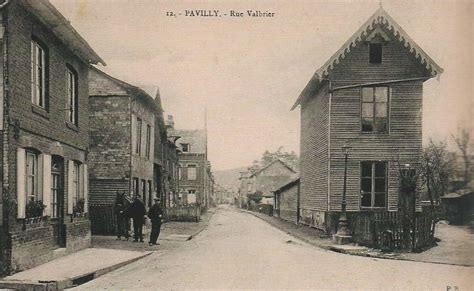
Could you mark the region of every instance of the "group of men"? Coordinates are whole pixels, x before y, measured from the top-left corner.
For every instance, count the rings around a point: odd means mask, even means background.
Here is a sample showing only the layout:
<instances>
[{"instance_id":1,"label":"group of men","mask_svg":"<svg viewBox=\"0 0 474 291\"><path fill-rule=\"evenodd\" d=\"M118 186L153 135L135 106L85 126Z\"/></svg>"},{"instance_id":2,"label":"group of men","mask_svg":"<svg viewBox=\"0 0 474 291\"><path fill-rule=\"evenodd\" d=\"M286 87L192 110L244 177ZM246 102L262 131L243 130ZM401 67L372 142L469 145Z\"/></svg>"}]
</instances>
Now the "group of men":
<instances>
[{"instance_id":1,"label":"group of men","mask_svg":"<svg viewBox=\"0 0 474 291\"><path fill-rule=\"evenodd\" d=\"M115 205L115 213L117 221L117 239L121 240L122 235L127 240L129 239L128 222L131 217L133 221L133 235L134 239L133 242L144 242L143 237L143 226L145 223L147 216L151 221L152 227L150 237L149 246L158 245L157 241L159 236L163 217L163 211L161 207L159 198L154 198L154 203L147 212L144 204L139 196L135 196L132 203L127 208L123 193L122 195L117 195L117 199Z\"/></svg>"}]
</instances>

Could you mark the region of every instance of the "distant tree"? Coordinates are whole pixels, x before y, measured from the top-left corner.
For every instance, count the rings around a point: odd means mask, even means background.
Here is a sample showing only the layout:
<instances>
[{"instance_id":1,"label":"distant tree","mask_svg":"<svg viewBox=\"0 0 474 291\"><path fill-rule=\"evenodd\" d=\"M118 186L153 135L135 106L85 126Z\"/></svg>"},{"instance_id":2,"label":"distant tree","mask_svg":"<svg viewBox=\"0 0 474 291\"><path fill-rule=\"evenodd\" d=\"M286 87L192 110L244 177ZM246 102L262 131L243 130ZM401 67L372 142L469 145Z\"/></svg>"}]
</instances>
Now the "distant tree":
<instances>
[{"instance_id":1,"label":"distant tree","mask_svg":"<svg viewBox=\"0 0 474 291\"><path fill-rule=\"evenodd\" d=\"M447 193L450 180L454 172L454 168L453 161L448 152L446 143L436 143L430 139L428 146L423 150L422 161L421 177L423 185L426 186L427 193L432 206L439 203L441 196Z\"/></svg>"},{"instance_id":2,"label":"distant tree","mask_svg":"<svg viewBox=\"0 0 474 291\"><path fill-rule=\"evenodd\" d=\"M298 169L299 165L299 159L295 152L294 151L288 152L283 150L285 149L281 146L276 150L277 151L271 152L267 150L262 154L262 157L260 163L261 167L263 167L267 165L275 160L280 159L294 169Z\"/></svg>"},{"instance_id":3,"label":"distant tree","mask_svg":"<svg viewBox=\"0 0 474 291\"><path fill-rule=\"evenodd\" d=\"M463 186L467 186L470 182L472 177L471 178L470 171L470 158L472 149L470 149L470 130L463 128L458 130L457 136L451 135L454 140L461 154L464 164L464 177Z\"/></svg>"}]
</instances>

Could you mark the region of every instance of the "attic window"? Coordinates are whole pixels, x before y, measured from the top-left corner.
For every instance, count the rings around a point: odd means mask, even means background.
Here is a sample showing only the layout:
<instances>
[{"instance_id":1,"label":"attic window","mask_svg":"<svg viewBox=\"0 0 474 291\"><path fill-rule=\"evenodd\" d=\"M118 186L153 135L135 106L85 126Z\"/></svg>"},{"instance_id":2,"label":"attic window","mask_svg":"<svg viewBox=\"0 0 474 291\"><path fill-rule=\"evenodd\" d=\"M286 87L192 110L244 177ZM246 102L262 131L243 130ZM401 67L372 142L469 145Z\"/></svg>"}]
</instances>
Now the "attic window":
<instances>
[{"instance_id":1,"label":"attic window","mask_svg":"<svg viewBox=\"0 0 474 291\"><path fill-rule=\"evenodd\" d=\"M189 152L190 148L188 143L181 143L182 152Z\"/></svg>"},{"instance_id":2,"label":"attic window","mask_svg":"<svg viewBox=\"0 0 474 291\"><path fill-rule=\"evenodd\" d=\"M372 64L378 64L382 63L382 43L369 43L369 62Z\"/></svg>"}]
</instances>

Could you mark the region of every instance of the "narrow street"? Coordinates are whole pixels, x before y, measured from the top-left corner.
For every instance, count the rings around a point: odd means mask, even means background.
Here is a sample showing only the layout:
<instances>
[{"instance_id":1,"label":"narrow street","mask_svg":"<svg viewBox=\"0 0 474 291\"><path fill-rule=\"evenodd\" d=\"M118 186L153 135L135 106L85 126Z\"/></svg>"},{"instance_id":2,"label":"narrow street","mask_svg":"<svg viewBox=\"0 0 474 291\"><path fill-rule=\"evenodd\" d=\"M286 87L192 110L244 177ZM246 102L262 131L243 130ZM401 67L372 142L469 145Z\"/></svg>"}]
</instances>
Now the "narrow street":
<instances>
[{"instance_id":1,"label":"narrow street","mask_svg":"<svg viewBox=\"0 0 474 291\"><path fill-rule=\"evenodd\" d=\"M328 288L333 289L385 289L389 287L400 290L418 289L446 290L447 286L458 286L460 290L467 290L472 282L473 268L446 265L366 258L341 254L319 249L299 241L249 214L240 212L233 208L226 206L218 209L214 215L208 228L191 241L183 243L182 247L162 253L158 252L146 258L79 286L75 289L162 289L166 290L201 289L297 289L305 288L316 289Z\"/></svg>"}]
</instances>

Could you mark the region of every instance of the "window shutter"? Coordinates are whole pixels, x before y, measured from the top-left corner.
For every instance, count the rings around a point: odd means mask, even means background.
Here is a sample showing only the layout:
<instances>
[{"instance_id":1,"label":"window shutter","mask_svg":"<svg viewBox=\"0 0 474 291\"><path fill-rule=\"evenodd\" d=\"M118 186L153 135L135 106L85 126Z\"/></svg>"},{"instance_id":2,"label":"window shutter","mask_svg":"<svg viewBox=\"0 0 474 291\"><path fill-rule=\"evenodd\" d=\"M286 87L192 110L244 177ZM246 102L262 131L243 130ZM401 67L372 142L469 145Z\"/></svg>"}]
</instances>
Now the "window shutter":
<instances>
[{"instance_id":1,"label":"window shutter","mask_svg":"<svg viewBox=\"0 0 474 291\"><path fill-rule=\"evenodd\" d=\"M74 204L73 197L73 175L74 161L70 160L68 162L68 168L67 187L67 206L68 204L67 211L68 214L73 214L73 202Z\"/></svg>"},{"instance_id":2,"label":"window shutter","mask_svg":"<svg viewBox=\"0 0 474 291\"><path fill-rule=\"evenodd\" d=\"M88 213L88 198L89 194L88 187L88 169L87 164L83 164L82 166L83 170L82 172L83 174L82 179L83 183L84 205L84 212L87 213Z\"/></svg>"},{"instance_id":3,"label":"window shutter","mask_svg":"<svg viewBox=\"0 0 474 291\"><path fill-rule=\"evenodd\" d=\"M42 162L42 169L43 185L42 189L43 199L43 204L46 205L45 210L44 208L43 216L50 216L51 214L51 197L52 193L51 188L51 155L47 154L43 154L42 157L43 157Z\"/></svg>"},{"instance_id":4,"label":"window shutter","mask_svg":"<svg viewBox=\"0 0 474 291\"><path fill-rule=\"evenodd\" d=\"M155 130L153 126L151 128L150 138L150 142L149 140L150 144L149 146L150 150L150 160L153 161L154 159L154 130Z\"/></svg>"},{"instance_id":5,"label":"window shutter","mask_svg":"<svg viewBox=\"0 0 474 291\"><path fill-rule=\"evenodd\" d=\"M25 176L26 168L25 170L26 160L25 162L26 154L25 149L21 148L17 148L17 205L17 218L25 218L26 206L25 180Z\"/></svg>"},{"instance_id":6,"label":"window shutter","mask_svg":"<svg viewBox=\"0 0 474 291\"><path fill-rule=\"evenodd\" d=\"M134 114L131 114L131 135L132 151L132 155L136 153L136 118Z\"/></svg>"}]
</instances>

